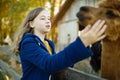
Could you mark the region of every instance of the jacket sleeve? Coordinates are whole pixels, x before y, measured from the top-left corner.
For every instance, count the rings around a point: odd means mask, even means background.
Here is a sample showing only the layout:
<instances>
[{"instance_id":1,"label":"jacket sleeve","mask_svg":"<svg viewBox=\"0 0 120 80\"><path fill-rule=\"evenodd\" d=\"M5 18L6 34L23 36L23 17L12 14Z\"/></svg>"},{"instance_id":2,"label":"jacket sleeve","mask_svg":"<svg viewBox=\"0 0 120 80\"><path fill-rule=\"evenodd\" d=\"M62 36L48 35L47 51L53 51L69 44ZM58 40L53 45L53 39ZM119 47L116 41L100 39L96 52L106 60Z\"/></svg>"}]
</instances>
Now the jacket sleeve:
<instances>
[{"instance_id":1,"label":"jacket sleeve","mask_svg":"<svg viewBox=\"0 0 120 80\"><path fill-rule=\"evenodd\" d=\"M33 38L28 38L23 40L21 44L20 53L21 58L28 61L36 66L42 70L53 73L53 72L63 69L72 65L79 61L84 59L92 55L92 52L85 47L79 37L76 40L63 50L56 54L52 55L51 55L37 44Z\"/></svg>"}]
</instances>

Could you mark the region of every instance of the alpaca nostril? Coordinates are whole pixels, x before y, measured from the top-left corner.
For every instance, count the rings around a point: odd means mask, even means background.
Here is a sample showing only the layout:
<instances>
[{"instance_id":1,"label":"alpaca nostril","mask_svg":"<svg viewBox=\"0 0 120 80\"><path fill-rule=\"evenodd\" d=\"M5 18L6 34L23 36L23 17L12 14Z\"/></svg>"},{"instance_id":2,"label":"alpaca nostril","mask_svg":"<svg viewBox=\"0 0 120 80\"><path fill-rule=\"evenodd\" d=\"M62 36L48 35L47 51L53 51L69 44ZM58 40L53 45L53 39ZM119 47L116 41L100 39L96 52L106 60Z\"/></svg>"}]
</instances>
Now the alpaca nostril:
<instances>
[{"instance_id":1,"label":"alpaca nostril","mask_svg":"<svg viewBox=\"0 0 120 80\"><path fill-rule=\"evenodd\" d=\"M88 11L90 10L88 8L84 6L85 7L81 7L80 10L81 11L89 12Z\"/></svg>"}]
</instances>

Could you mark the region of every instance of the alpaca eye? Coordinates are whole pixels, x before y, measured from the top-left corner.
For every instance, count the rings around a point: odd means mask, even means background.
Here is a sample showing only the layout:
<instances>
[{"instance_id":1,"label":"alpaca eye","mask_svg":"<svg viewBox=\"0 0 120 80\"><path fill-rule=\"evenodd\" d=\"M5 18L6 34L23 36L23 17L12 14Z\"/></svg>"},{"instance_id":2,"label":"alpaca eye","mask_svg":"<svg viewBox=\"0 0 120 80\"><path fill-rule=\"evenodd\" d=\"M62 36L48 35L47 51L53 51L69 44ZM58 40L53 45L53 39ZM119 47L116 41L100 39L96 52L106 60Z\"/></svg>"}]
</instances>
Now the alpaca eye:
<instances>
[{"instance_id":1,"label":"alpaca eye","mask_svg":"<svg viewBox=\"0 0 120 80\"><path fill-rule=\"evenodd\" d=\"M114 18L118 16L114 14L113 11L109 10L106 12L106 16L109 18Z\"/></svg>"}]
</instances>

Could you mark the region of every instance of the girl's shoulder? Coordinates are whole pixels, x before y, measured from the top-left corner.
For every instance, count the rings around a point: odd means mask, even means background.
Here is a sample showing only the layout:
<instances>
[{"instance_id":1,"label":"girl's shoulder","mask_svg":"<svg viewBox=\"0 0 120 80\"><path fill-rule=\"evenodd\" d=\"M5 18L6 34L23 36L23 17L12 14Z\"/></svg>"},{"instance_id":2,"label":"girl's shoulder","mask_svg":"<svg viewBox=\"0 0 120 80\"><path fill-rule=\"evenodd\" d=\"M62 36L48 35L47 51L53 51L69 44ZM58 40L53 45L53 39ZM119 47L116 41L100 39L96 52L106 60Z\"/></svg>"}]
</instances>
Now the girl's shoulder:
<instances>
[{"instance_id":1,"label":"girl's shoulder","mask_svg":"<svg viewBox=\"0 0 120 80\"><path fill-rule=\"evenodd\" d=\"M21 41L20 44L23 43L21 44L25 43L32 42L43 44L44 44L40 39L39 37L35 35L30 33L25 33L27 34L23 34L25 35L23 36ZM46 41L48 41L48 43L54 45L54 42L51 40L45 38Z\"/></svg>"},{"instance_id":2,"label":"girl's shoulder","mask_svg":"<svg viewBox=\"0 0 120 80\"><path fill-rule=\"evenodd\" d=\"M30 33L26 33L24 34L22 39L30 38L34 38L38 36L35 35Z\"/></svg>"},{"instance_id":3,"label":"girl's shoulder","mask_svg":"<svg viewBox=\"0 0 120 80\"><path fill-rule=\"evenodd\" d=\"M26 40L29 41L34 39L35 35L33 34L27 33L23 35L21 42L26 41Z\"/></svg>"}]
</instances>

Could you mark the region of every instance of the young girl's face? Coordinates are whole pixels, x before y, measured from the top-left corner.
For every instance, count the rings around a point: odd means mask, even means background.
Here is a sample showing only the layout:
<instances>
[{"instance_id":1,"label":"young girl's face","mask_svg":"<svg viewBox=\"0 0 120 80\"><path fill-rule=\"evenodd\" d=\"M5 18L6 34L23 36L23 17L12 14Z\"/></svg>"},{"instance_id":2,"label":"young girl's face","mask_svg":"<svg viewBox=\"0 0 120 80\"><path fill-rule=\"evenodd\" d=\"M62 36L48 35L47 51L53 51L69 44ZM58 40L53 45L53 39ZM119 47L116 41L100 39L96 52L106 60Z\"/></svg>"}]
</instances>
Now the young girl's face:
<instances>
[{"instance_id":1,"label":"young girl's face","mask_svg":"<svg viewBox=\"0 0 120 80\"><path fill-rule=\"evenodd\" d=\"M50 14L49 13L47 10L44 10L40 12L38 16L34 19L32 23L31 22L33 29L34 27L34 33L40 33L45 34L49 32L51 28Z\"/></svg>"}]
</instances>

